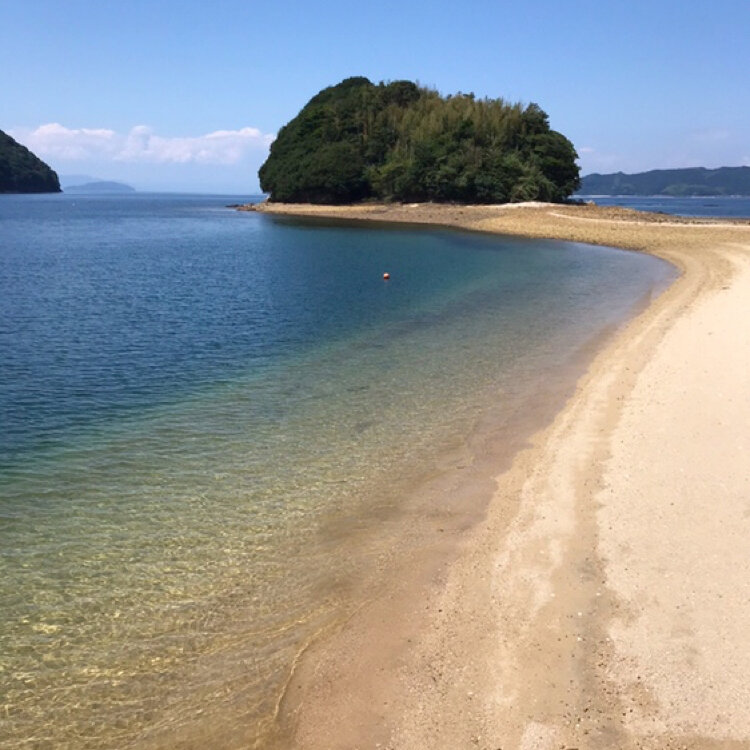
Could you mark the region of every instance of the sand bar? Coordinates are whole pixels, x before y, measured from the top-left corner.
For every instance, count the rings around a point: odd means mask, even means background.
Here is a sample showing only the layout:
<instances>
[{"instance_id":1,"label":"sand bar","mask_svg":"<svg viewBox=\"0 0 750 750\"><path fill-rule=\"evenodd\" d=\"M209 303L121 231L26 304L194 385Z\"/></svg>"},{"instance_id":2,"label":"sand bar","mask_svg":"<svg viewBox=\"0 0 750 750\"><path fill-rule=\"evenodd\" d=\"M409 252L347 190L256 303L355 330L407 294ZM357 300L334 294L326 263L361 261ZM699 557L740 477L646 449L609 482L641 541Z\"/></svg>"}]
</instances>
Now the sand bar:
<instances>
[{"instance_id":1,"label":"sand bar","mask_svg":"<svg viewBox=\"0 0 750 750\"><path fill-rule=\"evenodd\" d=\"M461 539L460 555L416 597L382 597L365 608L300 661L282 706L282 718L298 748L486 749L639 748L750 748L750 322L750 222L693 220L594 206L449 207L432 205L343 207L265 205L262 212L445 225L473 230L603 244L648 252L669 260L683 272L679 279L598 353L564 409L496 479L486 517Z\"/></svg>"}]
</instances>

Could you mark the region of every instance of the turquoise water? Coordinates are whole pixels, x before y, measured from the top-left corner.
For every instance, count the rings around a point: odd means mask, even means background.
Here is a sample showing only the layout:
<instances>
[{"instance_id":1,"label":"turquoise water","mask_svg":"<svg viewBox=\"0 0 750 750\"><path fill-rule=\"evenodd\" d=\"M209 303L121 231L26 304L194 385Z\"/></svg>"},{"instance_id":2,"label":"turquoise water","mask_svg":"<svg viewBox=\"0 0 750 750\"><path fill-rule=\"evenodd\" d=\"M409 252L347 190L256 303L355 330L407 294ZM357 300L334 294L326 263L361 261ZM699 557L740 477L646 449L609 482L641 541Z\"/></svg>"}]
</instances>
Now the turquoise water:
<instances>
[{"instance_id":1,"label":"turquoise water","mask_svg":"<svg viewBox=\"0 0 750 750\"><path fill-rule=\"evenodd\" d=\"M494 439L511 441L512 415L533 413L553 382L581 358L581 352L674 277L671 267L651 257L589 246L412 229L285 221L224 208L242 198L201 196L61 196L0 196L0 692L3 709L0 744L12 748L195 747L263 744L290 668L305 643L341 617L367 556L368 540L399 532L399 511L422 480L443 470L446 456L458 451L470 461L471 436L492 412Z\"/></svg>"}]
</instances>

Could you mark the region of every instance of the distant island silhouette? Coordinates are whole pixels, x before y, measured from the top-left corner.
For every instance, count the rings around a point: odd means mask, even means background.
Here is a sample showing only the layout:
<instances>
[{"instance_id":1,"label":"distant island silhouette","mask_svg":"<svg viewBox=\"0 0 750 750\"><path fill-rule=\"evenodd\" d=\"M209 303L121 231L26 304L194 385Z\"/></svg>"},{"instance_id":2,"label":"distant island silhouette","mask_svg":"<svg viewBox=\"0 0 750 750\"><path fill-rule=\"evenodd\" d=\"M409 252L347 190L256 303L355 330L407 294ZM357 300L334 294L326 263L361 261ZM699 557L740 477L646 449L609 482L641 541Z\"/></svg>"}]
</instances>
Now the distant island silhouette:
<instances>
[{"instance_id":1,"label":"distant island silhouette","mask_svg":"<svg viewBox=\"0 0 750 750\"><path fill-rule=\"evenodd\" d=\"M96 180L76 185L66 185L63 192L70 193L129 193L136 192L134 188L127 184L114 181Z\"/></svg>"},{"instance_id":2,"label":"distant island silhouette","mask_svg":"<svg viewBox=\"0 0 750 750\"><path fill-rule=\"evenodd\" d=\"M593 173L582 177L579 193L585 195L626 195L648 196L659 195L679 197L684 196L714 196L731 195L746 196L750 195L750 166L709 169L703 167L657 170L631 174L620 172L608 174Z\"/></svg>"}]
</instances>

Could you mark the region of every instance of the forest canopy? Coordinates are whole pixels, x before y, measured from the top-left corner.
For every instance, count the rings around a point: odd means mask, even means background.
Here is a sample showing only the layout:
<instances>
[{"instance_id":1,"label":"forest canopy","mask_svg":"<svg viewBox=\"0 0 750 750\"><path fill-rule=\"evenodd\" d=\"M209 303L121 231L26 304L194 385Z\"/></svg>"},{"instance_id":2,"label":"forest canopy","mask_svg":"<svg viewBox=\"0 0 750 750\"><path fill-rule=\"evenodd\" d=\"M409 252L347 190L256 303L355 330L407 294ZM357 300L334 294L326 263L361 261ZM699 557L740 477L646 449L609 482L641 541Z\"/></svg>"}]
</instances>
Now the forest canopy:
<instances>
[{"instance_id":1,"label":"forest canopy","mask_svg":"<svg viewBox=\"0 0 750 750\"><path fill-rule=\"evenodd\" d=\"M389 201L418 202L504 203L534 200L561 201L577 189L580 181L574 146L563 134L550 129L547 114L536 104L509 104L500 99L477 99L472 93L447 96L407 81L373 84L365 77L353 77L323 90L310 100L294 119L282 127L259 174L261 188L273 201L330 204L350 203L369 199Z\"/></svg>"},{"instance_id":2,"label":"forest canopy","mask_svg":"<svg viewBox=\"0 0 750 750\"><path fill-rule=\"evenodd\" d=\"M41 193L60 192L60 186L57 174L46 164L25 147L0 130L0 193Z\"/></svg>"}]
</instances>

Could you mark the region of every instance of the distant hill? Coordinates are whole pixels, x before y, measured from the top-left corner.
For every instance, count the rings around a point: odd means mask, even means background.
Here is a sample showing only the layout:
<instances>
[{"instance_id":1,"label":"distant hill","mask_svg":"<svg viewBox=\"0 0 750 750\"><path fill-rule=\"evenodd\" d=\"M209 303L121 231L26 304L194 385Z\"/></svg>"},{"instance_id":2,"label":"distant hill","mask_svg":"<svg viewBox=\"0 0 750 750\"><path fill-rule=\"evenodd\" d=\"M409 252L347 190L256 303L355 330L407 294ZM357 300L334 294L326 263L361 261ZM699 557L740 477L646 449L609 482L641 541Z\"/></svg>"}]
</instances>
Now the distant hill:
<instances>
[{"instance_id":1,"label":"distant hill","mask_svg":"<svg viewBox=\"0 0 750 750\"><path fill-rule=\"evenodd\" d=\"M626 174L621 172L610 174L591 174L583 177L579 193L586 195L636 195L699 196L750 195L750 166L707 169L702 167L666 170L656 170L633 174Z\"/></svg>"},{"instance_id":2,"label":"distant hill","mask_svg":"<svg viewBox=\"0 0 750 750\"><path fill-rule=\"evenodd\" d=\"M0 193L53 193L60 192L60 186L57 174L46 164L25 147L4 132L0 130Z\"/></svg>"},{"instance_id":3,"label":"distant hill","mask_svg":"<svg viewBox=\"0 0 750 750\"><path fill-rule=\"evenodd\" d=\"M561 201L579 186L579 174L574 147L564 135L551 129L546 113L536 104L511 104L499 99L478 99L472 93L445 96L407 80L376 84L363 77L352 77L319 92L279 132L259 173L261 190L270 194L270 201L339 204L371 199L408 202L423 201L471 203L500 203L536 200Z\"/></svg>"},{"instance_id":4,"label":"distant hill","mask_svg":"<svg viewBox=\"0 0 750 750\"><path fill-rule=\"evenodd\" d=\"M135 188L126 184L113 181L95 180L84 184L74 185L68 185L63 189L67 193L128 193L135 192Z\"/></svg>"},{"instance_id":5,"label":"distant hill","mask_svg":"<svg viewBox=\"0 0 750 750\"><path fill-rule=\"evenodd\" d=\"M60 184L63 191L72 186L76 186L92 182L102 181L102 179L90 175L82 174L64 174L60 173L59 178Z\"/></svg>"}]
</instances>

